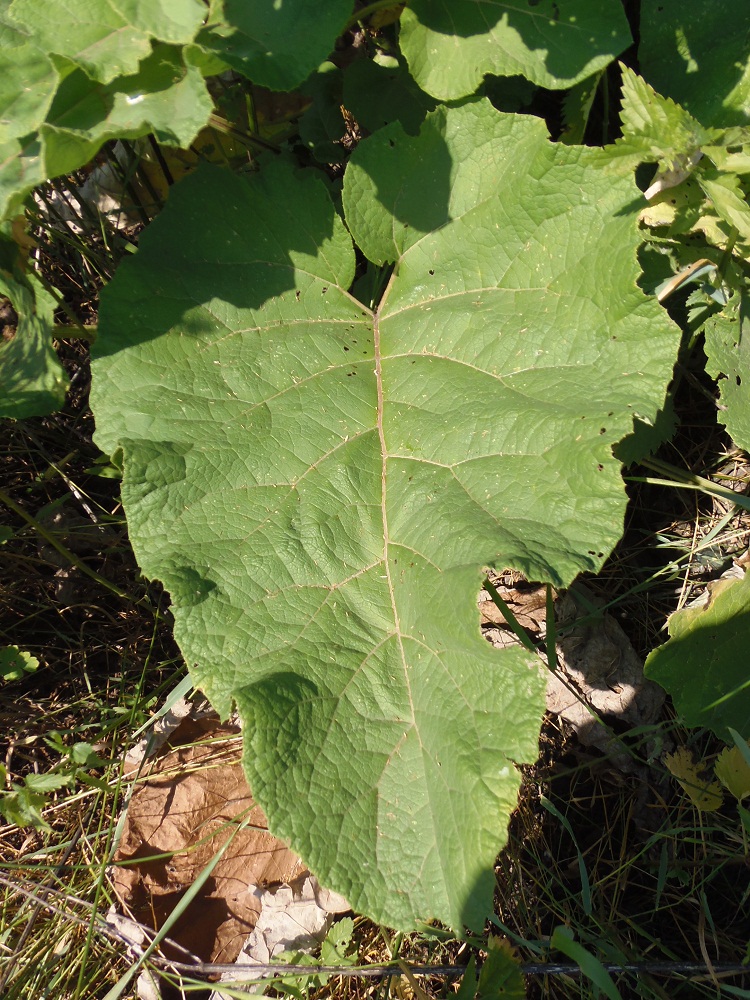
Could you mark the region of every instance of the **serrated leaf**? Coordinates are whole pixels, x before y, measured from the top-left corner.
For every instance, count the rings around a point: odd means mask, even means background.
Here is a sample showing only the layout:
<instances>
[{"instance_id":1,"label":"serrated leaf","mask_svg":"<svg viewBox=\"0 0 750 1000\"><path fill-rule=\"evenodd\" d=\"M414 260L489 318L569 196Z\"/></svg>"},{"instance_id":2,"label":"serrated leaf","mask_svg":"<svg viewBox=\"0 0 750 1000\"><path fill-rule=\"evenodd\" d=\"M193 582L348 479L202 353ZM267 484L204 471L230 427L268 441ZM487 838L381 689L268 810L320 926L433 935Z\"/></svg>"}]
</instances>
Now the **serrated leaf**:
<instances>
[{"instance_id":1,"label":"serrated leaf","mask_svg":"<svg viewBox=\"0 0 750 1000\"><path fill-rule=\"evenodd\" d=\"M697 160L701 146L716 137L714 131L706 129L683 108L668 97L664 97L628 67L621 64L622 76L622 105L620 114L623 137L609 147L614 162L624 170L629 170L644 162L657 162L661 171L681 172L687 176Z\"/></svg>"},{"instance_id":2,"label":"serrated leaf","mask_svg":"<svg viewBox=\"0 0 750 1000\"><path fill-rule=\"evenodd\" d=\"M664 764L683 789L697 809L704 812L710 812L718 810L723 805L723 795L720 784L715 780L711 771L702 767L694 759L691 753L684 747L664 756Z\"/></svg>"},{"instance_id":3,"label":"serrated leaf","mask_svg":"<svg viewBox=\"0 0 750 1000\"><path fill-rule=\"evenodd\" d=\"M235 699L244 721L246 774L276 833L294 846L323 882L343 893L355 909L402 928L434 915L452 926L480 926L492 903L493 863L518 792L517 762L535 759L545 682L534 659L520 649L494 651L479 635L476 595L486 564L514 565L532 577L564 584L583 569L596 569L619 537L627 497L610 446L630 430L636 412L652 418L664 397L680 332L638 288L632 181L603 176L598 152L549 144L542 121L502 115L485 102L434 113L415 139L390 125L361 144L346 171L348 225L364 249L397 253L395 274L377 310L368 310L347 292L355 275L354 249L321 181L280 164L246 180L205 167L175 187L164 212L144 233L138 254L124 264L102 297L92 398L100 447L125 453L123 492L132 543L145 574L161 578L172 595L178 639L198 683L223 713ZM414 188L391 183L393 171Z\"/></svg>"},{"instance_id":4,"label":"serrated leaf","mask_svg":"<svg viewBox=\"0 0 750 1000\"><path fill-rule=\"evenodd\" d=\"M720 580L711 585L708 605L684 609L672 615L668 621L670 640L650 653L645 664L645 674L661 685L672 697L678 712L688 726L700 726L710 729L722 738L727 738L729 726L747 736L750 713L750 683L744 651L750 641L750 576L746 575L741 579Z\"/></svg>"},{"instance_id":5,"label":"serrated leaf","mask_svg":"<svg viewBox=\"0 0 750 1000\"><path fill-rule=\"evenodd\" d=\"M704 325L707 370L717 381L724 409L718 413L718 419L725 424L735 443L746 450L750 449L750 305L746 289L742 287L733 291L724 309L708 317Z\"/></svg>"},{"instance_id":6,"label":"serrated leaf","mask_svg":"<svg viewBox=\"0 0 750 1000\"><path fill-rule=\"evenodd\" d=\"M334 49L335 40L344 28L351 11L351 0L329 0L324 4L311 3L307 0L287 0L283 3L272 0L256 0L252 4L242 0L213 0L211 14L204 30L197 36L196 43L205 51L216 55L237 71L255 83L275 91L290 91L296 89Z\"/></svg>"},{"instance_id":7,"label":"serrated leaf","mask_svg":"<svg viewBox=\"0 0 750 1000\"><path fill-rule=\"evenodd\" d=\"M477 1000L525 1000L526 996L525 984L518 957L510 944L502 938L490 936L487 946L487 957L481 968L476 993Z\"/></svg>"},{"instance_id":8,"label":"serrated leaf","mask_svg":"<svg viewBox=\"0 0 750 1000\"><path fill-rule=\"evenodd\" d=\"M119 77L136 74L141 61L150 56L152 40L178 45L190 42L203 22L207 10L199 0L13 0L9 14L11 23L16 23L28 32L31 40L45 53L61 56L77 65L91 78L105 84Z\"/></svg>"},{"instance_id":9,"label":"serrated leaf","mask_svg":"<svg viewBox=\"0 0 750 1000\"><path fill-rule=\"evenodd\" d=\"M0 342L0 416L18 419L45 414L60 408L64 402L68 381L53 347L52 338L52 325L55 301L37 282L16 280L7 271L0 271L0 295L8 298L18 317L17 327L11 339Z\"/></svg>"},{"instance_id":10,"label":"serrated leaf","mask_svg":"<svg viewBox=\"0 0 750 1000\"><path fill-rule=\"evenodd\" d=\"M750 210L739 183L738 179L735 175L720 173L711 167L700 171L697 178L704 192L711 201L716 212L727 224L737 230L742 241L746 243L750 242Z\"/></svg>"},{"instance_id":11,"label":"serrated leaf","mask_svg":"<svg viewBox=\"0 0 750 1000\"><path fill-rule=\"evenodd\" d=\"M41 773L37 774L28 774L24 780L25 786L33 792L41 794L57 790L71 784L73 779L70 774Z\"/></svg>"},{"instance_id":12,"label":"serrated leaf","mask_svg":"<svg viewBox=\"0 0 750 1000\"><path fill-rule=\"evenodd\" d=\"M135 76L118 78L105 86L90 80L82 70L68 66L48 113L38 132L0 145L0 215L6 216L15 212L25 196L45 179L71 172L88 162L110 138L137 138L150 132L162 143L187 147L207 122L213 106L200 70L193 66L184 66L179 49L166 45L156 45Z\"/></svg>"},{"instance_id":13,"label":"serrated leaf","mask_svg":"<svg viewBox=\"0 0 750 1000\"><path fill-rule=\"evenodd\" d=\"M642 74L660 93L670 96L701 121L716 127L750 123L750 65L747 39L750 32L750 6L730 0L714 0L710 3L691 4L680 0L642 0L639 61Z\"/></svg>"},{"instance_id":14,"label":"serrated leaf","mask_svg":"<svg viewBox=\"0 0 750 1000\"><path fill-rule=\"evenodd\" d=\"M733 796L740 802L744 798L750 795L750 766L738 747L726 747L717 759L714 769L716 776Z\"/></svg>"},{"instance_id":15,"label":"serrated leaf","mask_svg":"<svg viewBox=\"0 0 750 1000\"><path fill-rule=\"evenodd\" d=\"M361 58L354 61L347 69L344 75L344 103L361 127L371 132L395 121L399 121L406 132L413 134L417 132L427 113L435 108L435 100L419 88L410 74L402 57L379 54L372 59Z\"/></svg>"},{"instance_id":16,"label":"serrated leaf","mask_svg":"<svg viewBox=\"0 0 750 1000\"><path fill-rule=\"evenodd\" d=\"M526 0L508 0L501 4L486 0L412 0L401 16L400 44L412 74L422 90L442 100L451 100L475 93L485 74L504 76L521 75L536 84L552 89L565 89L606 66L632 42L622 5L614 0L567 0L563 5L551 0L540 0L532 5Z\"/></svg>"}]
</instances>

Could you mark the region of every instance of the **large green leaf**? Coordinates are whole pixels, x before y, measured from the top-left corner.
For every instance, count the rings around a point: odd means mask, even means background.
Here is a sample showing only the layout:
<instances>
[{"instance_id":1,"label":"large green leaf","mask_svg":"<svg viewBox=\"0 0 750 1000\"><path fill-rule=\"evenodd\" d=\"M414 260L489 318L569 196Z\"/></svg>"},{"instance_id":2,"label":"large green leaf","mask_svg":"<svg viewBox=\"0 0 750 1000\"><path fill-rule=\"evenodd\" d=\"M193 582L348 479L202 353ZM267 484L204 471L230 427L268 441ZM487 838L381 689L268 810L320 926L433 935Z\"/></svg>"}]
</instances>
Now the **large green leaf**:
<instances>
[{"instance_id":1,"label":"large green leaf","mask_svg":"<svg viewBox=\"0 0 750 1000\"><path fill-rule=\"evenodd\" d=\"M197 43L207 52L214 53L236 70L254 82L273 90L292 90L305 80L332 51L337 37L343 29L352 10L352 0L328 0L323 4L310 0L254 0L212 0L211 11L207 26L198 36Z\"/></svg>"},{"instance_id":2,"label":"large green leaf","mask_svg":"<svg viewBox=\"0 0 750 1000\"><path fill-rule=\"evenodd\" d=\"M200 0L13 0L9 14L11 21L28 31L32 41L46 53L64 57L83 69L91 78L107 84L117 77L135 74L141 61L150 54L152 40L175 44L184 44L191 41L205 18L206 9Z\"/></svg>"},{"instance_id":3,"label":"large green leaf","mask_svg":"<svg viewBox=\"0 0 750 1000\"><path fill-rule=\"evenodd\" d=\"M200 70L183 64L179 48L167 45L156 45L135 76L119 78L106 85L91 81L82 70L59 61L62 79L46 118L37 131L0 144L0 217L13 214L29 191L47 179L70 172L87 163L110 138L135 138L152 132L161 143L187 147L207 121L213 106Z\"/></svg>"},{"instance_id":4,"label":"large green leaf","mask_svg":"<svg viewBox=\"0 0 750 1000\"><path fill-rule=\"evenodd\" d=\"M485 74L505 76L522 75L537 84L552 89L564 89L600 70L631 44L631 36L620 0L505 0L501 4L490 0L413 0L402 13L400 43L412 74L423 91L448 101L475 92Z\"/></svg>"},{"instance_id":5,"label":"large green leaf","mask_svg":"<svg viewBox=\"0 0 750 1000\"><path fill-rule=\"evenodd\" d=\"M552 146L539 119L500 115L486 101L431 114L417 138L389 125L361 144L347 170L344 197L349 228L372 260L396 259L396 268L379 307L370 312L348 292L356 270L351 240L319 179L276 162L259 175L243 180L208 167L182 182L103 295L92 398L100 447L124 453L123 495L133 545L144 573L162 579L173 597L176 635L196 681L223 713L235 699L244 718L247 774L275 832L293 844L324 882L345 893L355 908L401 928L434 915L453 926L480 926L492 903L493 866L520 783L514 764L535 759L545 680L523 650L494 651L479 635L476 600L483 565L509 565L562 586L583 569L596 569L621 534L626 497L611 446L631 430L636 413L651 419L663 400L679 332L637 287L635 189L630 179L603 177L595 150Z\"/></svg>"},{"instance_id":6,"label":"large green leaf","mask_svg":"<svg viewBox=\"0 0 750 1000\"><path fill-rule=\"evenodd\" d=\"M750 575L746 574L742 579L724 579L712 584L706 605L682 609L669 618L670 639L648 656L645 667L647 675L666 689L673 697L676 708L687 725L705 727L729 741L729 727L734 728L747 738L750 734L750 679L746 654L750 640Z\"/></svg>"},{"instance_id":7,"label":"large green leaf","mask_svg":"<svg viewBox=\"0 0 750 1000\"><path fill-rule=\"evenodd\" d=\"M750 32L750 5L726 0L642 0L639 60L641 73L657 91L674 99L707 127L750 124L750 53L748 47Z\"/></svg>"}]
</instances>

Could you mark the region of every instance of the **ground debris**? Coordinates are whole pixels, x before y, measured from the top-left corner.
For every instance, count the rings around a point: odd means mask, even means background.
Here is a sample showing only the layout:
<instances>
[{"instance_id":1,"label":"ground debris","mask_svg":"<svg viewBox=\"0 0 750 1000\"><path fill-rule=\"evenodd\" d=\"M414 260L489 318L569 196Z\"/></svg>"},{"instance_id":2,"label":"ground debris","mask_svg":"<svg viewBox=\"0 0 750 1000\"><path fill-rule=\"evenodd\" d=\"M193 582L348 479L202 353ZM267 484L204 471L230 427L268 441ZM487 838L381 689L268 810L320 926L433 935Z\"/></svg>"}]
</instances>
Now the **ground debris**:
<instances>
[{"instance_id":1,"label":"ground debris","mask_svg":"<svg viewBox=\"0 0 750 1000\"><path fill-rule=\"evenodd\" d=\"M549 673L546 700L548 711L563 718L572 728L582 745L598 747L621 770L628 772L634 769L632 757L611 727L598 721L597 716L610 723L616 719L619 730L656 723L664 701L664 691L643 676L643 662L618 623L584 585L577 583L569 590L555 596L557 670ZM519 624L535 643L546 639L546 586L527 582L518 573L489 577ZM503 648L519 642L509 627L501 610L492 601L488 592L482 591L479 603L485 636L493 645Z\"/></svg>"}]
</instances>

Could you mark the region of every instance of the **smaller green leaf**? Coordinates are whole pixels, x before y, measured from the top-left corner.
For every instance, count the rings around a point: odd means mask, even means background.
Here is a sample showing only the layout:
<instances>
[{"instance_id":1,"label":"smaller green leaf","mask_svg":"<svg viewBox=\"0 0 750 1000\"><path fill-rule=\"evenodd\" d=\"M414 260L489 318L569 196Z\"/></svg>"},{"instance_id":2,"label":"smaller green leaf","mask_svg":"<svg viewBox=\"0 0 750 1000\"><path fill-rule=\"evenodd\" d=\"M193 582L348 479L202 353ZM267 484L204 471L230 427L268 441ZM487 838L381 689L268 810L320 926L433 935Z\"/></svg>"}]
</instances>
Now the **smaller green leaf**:
<instances>
[{"instance_id":1,"label":"smaller green leaf","mask_svg":"<svg viewBox=\"0 0 750 1000\"><path fill-rule=\"evenodd\" d=\"M172 0L156 3L145 0L113 0L107 3L83 0L15 0L10 9L11 20L28 31L33 42L46 53L61 56L76 64L94 80L109 83L119 76L137 73L140 62L150 55L152 40L180 45L190 42L203 22L206 10L200 0Z\"/></svg>"},{"instance_id":2,"label":"smaller green leaf","mask_svg":"<svg viewBox=\"0 0 750 1000\"><path fill-rule=\"evenodd\" d=\"M214 108L199 69L184 66L179 48L159 44L147 59L142 62L136 75L120 78L105 86L93 84L80 69L73 71L62 82L41 132L45 147L45 164L49 177L67 173L91 159L106 140L113 138L134 138L152 132L159 143L187 148L207 121Z\"/></svg>"},{"instance_id":3,"label":"smaller green leaf","mask_svg":"<svg viewBox=\"0 0 750 1000\"><path fill-rule=\"evenodd\" d=\"M711 730L724 740L728 737L728 728L733 727L746 737L750 715L750 684L744 652L750 643L750 574L740 579L724 579L710 585L708 604L681 610L672 615L668 623L670 639L649 654L645 666L646 675L661 685L672 697L677 711L688 726L701 726Z\"/></svg>"},{"instance_id":4,"label":"smaller green leaf","mask_svg":"<svg viewBox=\"0 0 750 1000\"><path fill-rule=\"evenodd\" d=\"M526 990L520 965L511 946L503 939L491 936L488 941L487 957L481 969L476 991L476 1000L525 1000Z\"/></svg>"},{"instance_id":5,"label":"smaller green leaf","mask_svg":"<svg viewBox=\"0 0 750 1000\"><path fill-rule=\"evenodd\" d=\"M344 104L362 128L372 132L394 121L400 122L405 132L413 135L417 133L427 113L435 108L436 100L420 89L408 71L404 58L379 53L372 59L357 59L347 69L344 75Z\"/></svg>"},{"instance_id":6,"label":"smaller green leaf","mask_svg":"<svg viewBox=\"0 0 750 1000\"><path fill-rule=\"evenodd\" d=\"M628 26L621 4L596 0L567 0L563 5L551 0L506 0L501 4L486 0L412 0L401 16L400 43L412 74L421 88L441 100L453 100L474 93L487 73L505 76L521 75L538 85L553 89L564 89L595 73L608 64L632 42Z\"/></svg>"},{"instance_id":7,"label":"smaller green leaf","mask_svg":"<svg viewBox=\"0 0 750 1000\"><path fill-rule=\"evenodd\" d=\"M14 280L7 271L0 271L0 296L6 296L17 315L17 327L11 339L0 344L0 416L11 417L16 419L45 414L61 407L64 402L68 381L53 347L52 338L52 323L55 301L33 278L23 282Z\"/></svg>"},{"instance_id":8,"label":"smaller green leaf","mask_svg":"<svg viewBox=\"0 0 750 1000\"><path fill-rule=\"evenodd\" d=\"M179 48L159 43L141 64L137 75L119 78L105 85L91 80L84 72L62 58L56 57L56 64L62 78L45 120L38 131L0 144L0 215L7 217L18 211L25 196L46 179L71 172L91 160L106 141L117 138L136 138L151 133L163 144L187 148L207 122L213 108L200 68L184 65Z\"/></svg>"},{"instance_id":9,"label":"smaller green leaf","mask_svg":"<svg viewBox=\"0 0 750 1000\"><path fill-rule=\"evenodd\" d=\"M726 426L736 444L741 448L750 449L750 301L747 290L744 286L733 289L725 307L720 311L708 316L704 325L705 345L708 372L717 380L723 409L717 416Z\"/></svg>"},{"instance_id":10,"label":"smaller green leaf","mask_svg":"<svg viewBox=\"0 0 750 1000\"><path fill-rule=\"evenodd\" d=\"M346 917L335 922L330 928L326 937L321 944L320 959L320 965L340 965L345 966L354 964L354 957L347 954L351 944L354 927L353 918Z\"/></svg>"},{"instance_id":11,"label":"smaller green leaf","mask_svg":"<svg viewBox=\"0 0 750 1000\"><path fill-rule=\"evenodd\" d=\"M41 812L46 803L44 795L34 792L22 786L14 785L12 791L6 792L0 792L0 813L8 823L12 824L22 829L32 826L38 829L49 831L51 827L44 819Z\"/></svg>"},{"instance_id":12,"label":"smaller green leaf","mask_svg":"<svg viewBox=\"0 0 750 1000\"><path fill-rule=\"evenodd\" d=\"M39 660L31 654L22 650L17 646L0 647L0 680L5 682L17 680L36 670L39 665Z\"/></svg>"},{"instance_id":13,"label":"smaller green leaf","mask_svg":"<svg viewBox=\"0 0 750 1000\"><path fill-rule=\"evenodd\" d=\"M641 71L652 85L681 104L698 119L719 126L744 124L750 120L750 62L748 58L748 34L750 30L750 6L731 0L713 0L709 3L687 3L683 0L641 0L640 43L638 54Z\"/></svg>"},{"instance_id":14,"label":"smaller green leaf","mask_svg":"<svg viewBox=\"0 0 750 1000\"><path fill-rule=\"evenodd\" d=\"M722 218L732 227L736 228L743 242L750 242L750 210L739 183L738 179L734 174L720 173L714 168L710 167L700 171L696 176L703 190L712 203L718 215Z\"/></svg>"},{"instance_id":15,"label":"smaller green leaf","mask_svg":"<svg viewBox=\"0 0 750 1000\"><path fill-rule=\"evenodd\" d=\"M84 742L76 742L69 751L69 755L72 762L82 767L89 768L95 768L105 765L106 761L99 756L90 743Z\"/></svg>"},{"instance_id":16,"label":"smaller green leaf","mask_svg":"<svg viewBox=\"0 0 750 1000\"><path fill-rule=\"evenodd\" d=\"M300 137L305 145L320 163L339 163L345 158L346 152L341 140L346 130L346 124L342 113L343 93L342 71L331 62L324 62L305 82L300 89L304 94L312 99L312 105L301 117L299 123Z\"/></svg>"},{"instance_id":17,"label":"smaller green leaf","mask_svg":"<svg viewBox=\"0 0 750 1000\"><path fill-rule=\"evenodd\" d=\"M212 0L210 16L205 27L196 38L196 42L206 53L215 55L250 80L271 90L288 91L296 89L333 50L336 38L343 29L351 12L351 0L329 0L324 4L277 2L273 0L256 0L252 4L242 0Z\"/></svg>"},{"instance_id":18,"label":"smaller green leaf","mask_svg":"<svg viewBox=\"0 0 750 1000\"><path fill-rule=\"evenodd\" d=\"M579 965L581 972L611 1000L623 1000L611 977L600 961L579 943L574 940L573 935L569 928L559 925L552 934L550 945L560 951Z\"/></svg>"},{"instance_id":19,"label":"smaller green leaf","mask_svg":"<svg viewBox=\"0 0 750 1000\"><path fill-rule=\"evenodd\" d=\"M582 144L587 127L595 96L605 70L603 70L578 83L567 91L563 101L563 114L564 128L561 140L570 145Z\"/></svg>"},{"instance_id":20,"label":"smaller green leaf","mask_svg":"<svg viewBox=\"0 0 750 1000\"><path fill-rule=\"evenodd\" d=\"M46 773L48 774L28 774L24 780L26 787L33 792L42 794L58 790L71 784L73 779L71 775L67 774Z\"/></svg>"},{"instance_id":21,"label":"smaller green leaf","mask_svg":"<svg viewBox=\"0 0 750 1000\"><path fill-rule=\"evenodd\" d=\"M623 172L632 169L642 162L658 162L660 170L688 174L696 162L701 146L711 141L715 133L706 129L686 111L672 100L661 96L650 85L627 66L620 64L622 72L622 106L620 114L623 137L609 147L614 162Z\"/></svg>"}]
</instances>

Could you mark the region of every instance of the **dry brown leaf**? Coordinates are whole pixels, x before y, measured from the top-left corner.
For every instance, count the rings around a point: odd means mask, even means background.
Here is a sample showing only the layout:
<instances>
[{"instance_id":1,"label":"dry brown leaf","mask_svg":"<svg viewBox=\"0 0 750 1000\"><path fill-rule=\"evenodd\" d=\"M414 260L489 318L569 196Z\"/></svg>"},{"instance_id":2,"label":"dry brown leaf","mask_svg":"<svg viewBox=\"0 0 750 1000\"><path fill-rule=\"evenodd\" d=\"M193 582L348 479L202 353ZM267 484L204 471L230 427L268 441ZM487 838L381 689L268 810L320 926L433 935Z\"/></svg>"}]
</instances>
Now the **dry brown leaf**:
<instances>
[{"instance_id":1,"label":"dry brown leaf","mask_svg":"<svg viewBox=\"0 0 750 1000\"><path fill-rule=\"evenodd\" d=\"M249 888L290 882L305 870L298 856L270 834L262 811L254 803L239 760L240 738L236 727L219 723L216 717L184 720L153 761L146 764L129 804L122 835L114 860L113 883L120 900L138 922L159 929L193 881L234 834L233 840L194 900L167 935L203 961L230 963L237 957L260 912L260 902ZM249 817L252 825L238 831L232 820Z\"/></svg>"}]
</instances>

